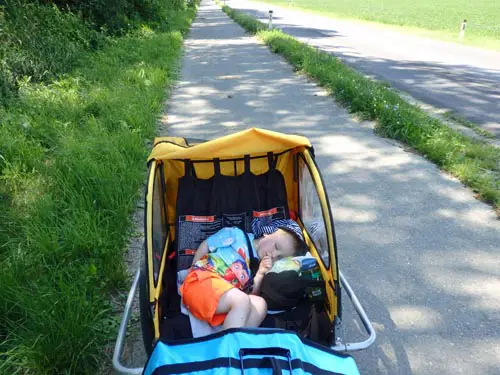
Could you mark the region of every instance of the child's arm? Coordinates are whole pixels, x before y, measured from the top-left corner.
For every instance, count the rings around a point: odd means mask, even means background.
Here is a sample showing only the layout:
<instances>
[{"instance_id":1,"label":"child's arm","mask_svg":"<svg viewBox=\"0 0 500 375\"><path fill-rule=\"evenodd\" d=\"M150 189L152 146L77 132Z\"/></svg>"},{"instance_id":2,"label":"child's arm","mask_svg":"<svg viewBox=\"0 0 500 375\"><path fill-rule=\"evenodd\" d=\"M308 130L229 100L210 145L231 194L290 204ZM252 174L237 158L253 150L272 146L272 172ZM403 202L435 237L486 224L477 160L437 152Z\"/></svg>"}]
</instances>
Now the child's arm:
<instances>
[{"instance_id":1,"label":"child's arm","mask_svg":"<svg viewBox=\"0 0 500 375\"><path fill-rule=\"evenodd\" d=\"M194 265L195 263L206 255L208 254L208 245L206 240L202 242L198 248L194 256L192 264Z\"/></svg>"},{"instance_id":2,"label":"child's arm","mask_svg":"<svg viewBox=\"0 0 500 375\"><path fill-rule=\"evenodd\" d=\"M272 261L271 257L267 256L263 257L260 263L259 268L256 275L255 274L253 288L251 294L255 295L259 295L260 293L260 288L262 280L265 274L271 269L272 265Z\"/></svg>"}]
</instances>

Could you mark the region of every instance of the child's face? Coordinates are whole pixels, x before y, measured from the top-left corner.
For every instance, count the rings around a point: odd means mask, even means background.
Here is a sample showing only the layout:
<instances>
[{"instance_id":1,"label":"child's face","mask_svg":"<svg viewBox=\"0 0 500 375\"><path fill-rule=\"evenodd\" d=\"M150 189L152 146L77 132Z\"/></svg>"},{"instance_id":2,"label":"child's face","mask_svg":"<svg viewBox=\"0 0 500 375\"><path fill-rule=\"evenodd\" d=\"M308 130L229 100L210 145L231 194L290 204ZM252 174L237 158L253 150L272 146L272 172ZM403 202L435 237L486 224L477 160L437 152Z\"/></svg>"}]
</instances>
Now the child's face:
<instances>
[{"instance_id":1,"label":"child's face","mask_svg":"<svg viewBox=\"0 0 500 375\"><path fill-rule=\"evenodd\" d=\"M264 234L259 240L257 244L257 252L261 260L265 256L270 256L273 262L285 257L294 256L294 240L293 235L279 228L277 231L270 234Z\"/></svg>"}]
</instances>

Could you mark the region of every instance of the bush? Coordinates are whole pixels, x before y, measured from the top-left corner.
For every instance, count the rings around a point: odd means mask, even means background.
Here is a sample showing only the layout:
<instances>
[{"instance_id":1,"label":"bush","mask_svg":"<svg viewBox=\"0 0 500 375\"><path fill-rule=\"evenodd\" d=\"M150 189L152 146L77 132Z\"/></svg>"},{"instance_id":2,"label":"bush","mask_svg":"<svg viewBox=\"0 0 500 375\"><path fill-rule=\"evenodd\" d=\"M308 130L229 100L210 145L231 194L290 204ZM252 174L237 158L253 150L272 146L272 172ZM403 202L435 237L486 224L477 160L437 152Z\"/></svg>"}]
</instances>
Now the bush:
<instances>
[{"instance_id":1,"label":"bush","mask_svg":"<svg viewBox=\"0 0 500 375\"><path fill-rule=\"evenodd\" d=\"M59 74L72 70L83 50L87 49L98 40L97 34L89 29L76 15L68 12L61 12L56 6L44 6L33 3L27 3L20 0L7 0L4 11L4 18L3 27L0 31L0 39L2 43L0 50L0 90L7 92L14 88L14 83L22 77L28 77L28 80L37 82L53 78Z\"/></svg>"},{"instance_id":2,"label":"bush","mask_svg":"<svg viewBox=\"0 0 500 375\"><path fill-rule=\"evenodd\" d=\"M77 68L52 82L21 83L18 98L7 107L0 107L0 374L34 374L41 375L64 374L97 374L105 359L104 345L115 338L121 316L109 304L109 293L117 288L124 289L126 277L123 250L130 226L130 214L136 207L138 187L143 183L146 153L145 144L154 136L157 117L165 97L165 90L176 76L182 45L182 38L195 14L195 8L172 12L171 32L161 33L148 30L113 39L97 52L82 52Z\"/></svg>"},{"instance_id":3,"label":"bush","mask_svg":"<svg viewBox=\"0 0 500 375\"><path fill-rule=\"evenodd\" d=\"M80 56L85 50L102 47L106 34L115 35L124 34L135 29L142 29L145 22L150 28L166 31L179 28L179 22L185 21L185 17L177 13L187 8L184 0L40 0L41 4L35 0L5 0L0 8L0 105L6 105L9 99L16 93L20 81L37 82L49 82L62 73L70 72L77 64Z\"/></svg>"},{"instance_id":4,"label":"bush","mask_svg":"<svg viewBox=\"0 0 500 375\"><path fill-rule=\"evenodd\" d=\"M99 30L104 30L111 34L121 34L135 27L139 21L154 22L165 21L165 10L185 10L185 0L55 0L42 0L46 3L50 4L54 3L61 9L67 9L75 13L79 13L86 20L90 21Z\"/></svg>"},{"instance_id":5,"label":"bush","mask_svg":"<svg viewBox=\"0 0 500 375\"><path fill-rule=\"evenodd\" d=\"M10 97L15 90L15 84L12 73L7 65L5 59L8 49L8 39L5 32L4 28L5 22L3 9L4 8L0 7L0 98Z\"/></svg>"},{"instance_id":6,"label":"bush","mask_svg":"<svg viewBox=\"0 0 500 375\"><path fill-rule=\"evenodd\" d=\"M15 92L16 88L12 74L4 62L0 60L0 98L10 98Z\"/></svg>"}]
</instances>

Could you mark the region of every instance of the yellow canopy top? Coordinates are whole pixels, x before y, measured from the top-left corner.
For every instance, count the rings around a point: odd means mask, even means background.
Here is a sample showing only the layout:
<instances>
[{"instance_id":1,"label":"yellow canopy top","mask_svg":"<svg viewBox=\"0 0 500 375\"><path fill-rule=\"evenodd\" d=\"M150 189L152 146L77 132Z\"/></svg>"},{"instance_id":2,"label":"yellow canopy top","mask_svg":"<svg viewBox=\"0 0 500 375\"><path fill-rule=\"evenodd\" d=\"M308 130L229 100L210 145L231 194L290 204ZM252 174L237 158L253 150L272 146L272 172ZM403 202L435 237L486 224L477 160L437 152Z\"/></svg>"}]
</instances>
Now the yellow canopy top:
<instances>
[{"instance_id":1,"label":"yellow canopy top","mask_svg":"<svg viewBox=\"0 0 500 375\"><path fill-rule=\"evenodd\" d=\"M154 160L182 159L195 160L205 160L217 158L222 159L242 157L247 154L253 156L265 154L269 152L277 153L298 147L311 147L311 143L306 137L294 135L290 135L257 128L252 128L240 132L225 136L203 143L188 147L182 138L176 137L160 137L155 139L155 145L147 161Z\"/></svg>"}]
</instances>

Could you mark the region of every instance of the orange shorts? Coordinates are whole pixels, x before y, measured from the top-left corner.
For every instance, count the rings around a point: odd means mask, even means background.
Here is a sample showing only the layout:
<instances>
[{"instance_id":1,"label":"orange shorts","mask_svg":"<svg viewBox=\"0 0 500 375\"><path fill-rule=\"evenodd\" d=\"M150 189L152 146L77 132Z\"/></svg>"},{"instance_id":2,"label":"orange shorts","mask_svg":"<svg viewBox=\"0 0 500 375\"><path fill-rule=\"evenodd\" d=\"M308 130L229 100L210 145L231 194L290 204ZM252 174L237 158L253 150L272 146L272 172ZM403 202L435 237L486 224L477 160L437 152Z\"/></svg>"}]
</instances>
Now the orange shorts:
<instances>
[{"instance_id":1,"label":"orange shorts","mask_svg":"<svg viewBox=\"0 0 500 375\"><path fill-rule=\"evenodd\" d=\"M223 294L234 287L219 275L211 271L199 270L193 270L189 272L180 288L180 292L183 303L195 317L200 320L208 322L212 326L217 326L223 323L226 317L227 313L216 314L216 310L220 299Z\"/></svg>"}]
</instances>

